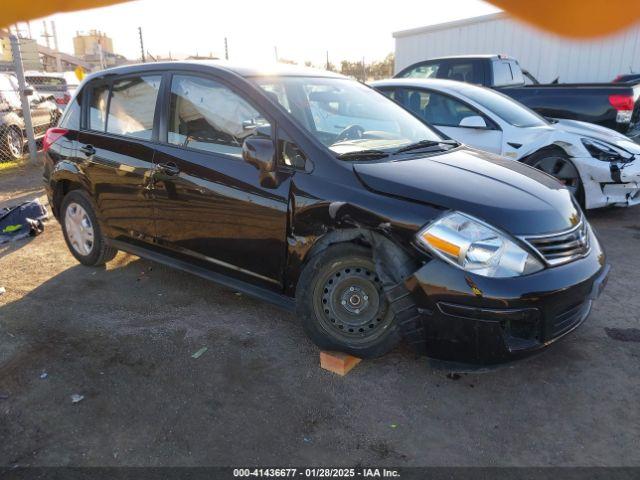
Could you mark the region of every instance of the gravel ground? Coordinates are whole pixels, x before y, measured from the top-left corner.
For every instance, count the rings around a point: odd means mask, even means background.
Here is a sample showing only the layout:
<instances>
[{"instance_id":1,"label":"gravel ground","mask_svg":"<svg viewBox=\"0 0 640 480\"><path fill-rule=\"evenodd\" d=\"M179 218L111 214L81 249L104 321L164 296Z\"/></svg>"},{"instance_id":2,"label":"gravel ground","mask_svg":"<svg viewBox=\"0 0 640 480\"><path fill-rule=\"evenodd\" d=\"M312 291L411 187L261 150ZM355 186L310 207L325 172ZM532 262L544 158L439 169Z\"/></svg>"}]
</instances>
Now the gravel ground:
<instances>
[{"instance_id":1,"label":"gravel ground","mask_svg":"<svg viewBox=\"0 0 640 480\"><path fill-rule=\"evenodd\" d=\"M105 268L81 267L67 251L57 221L49 221L43 235L0 247L0 285L7 289L0 297L0 466L27 465L119 466L214 465L315 465L474 466L640 466L639 344L631 329L640 327L640 208L603 210L589 215L601 236L613 267L609 283L587 322L571 336L533 358L484 372L463 373L454 381L440 364L415 357L404 346L381 359L362 362L344 379L318 368L318 350L306 339L294 315L190 275L122 253ZM40 168L26 167L0 172L0 206L42 195ZM196 360L192 354L205 346L207 350ZM85 397L78 404L71 403L73 394ZM604 328L622 329L616 336Z\"/></svg>"}]
</instances>

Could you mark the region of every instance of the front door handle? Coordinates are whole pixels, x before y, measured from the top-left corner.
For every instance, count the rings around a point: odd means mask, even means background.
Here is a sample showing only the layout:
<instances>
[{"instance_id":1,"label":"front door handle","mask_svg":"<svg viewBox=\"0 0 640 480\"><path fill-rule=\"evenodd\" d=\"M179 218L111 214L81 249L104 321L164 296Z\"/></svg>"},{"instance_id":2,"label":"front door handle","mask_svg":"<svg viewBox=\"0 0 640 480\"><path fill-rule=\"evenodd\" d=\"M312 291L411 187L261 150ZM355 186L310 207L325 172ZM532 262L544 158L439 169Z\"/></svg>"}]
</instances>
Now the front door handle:
<instances>
[{"instance_id":1,"label":"front door handle","mask_svg":"<svg viewBox=\"0 0 640 480\"><path fill-rule=\"evenodd\" d=\"M94 147L92 145L88 144L81 147L80 146L80 151L86 155L88 157L94 155L95 155L96 151Z\"/></svg>"},{"instance_id":2,"label":"front door handle","mask_svg":"<svg viewBox=\"0 0 640 480\"><path fill-rule=\"evenodd\" d=\"M167 175L172 176L178 175L180 173L180 169L179 168L176 164L172 162L157 164L156 169L160 172Z\"/></svg>"}]
</instances>

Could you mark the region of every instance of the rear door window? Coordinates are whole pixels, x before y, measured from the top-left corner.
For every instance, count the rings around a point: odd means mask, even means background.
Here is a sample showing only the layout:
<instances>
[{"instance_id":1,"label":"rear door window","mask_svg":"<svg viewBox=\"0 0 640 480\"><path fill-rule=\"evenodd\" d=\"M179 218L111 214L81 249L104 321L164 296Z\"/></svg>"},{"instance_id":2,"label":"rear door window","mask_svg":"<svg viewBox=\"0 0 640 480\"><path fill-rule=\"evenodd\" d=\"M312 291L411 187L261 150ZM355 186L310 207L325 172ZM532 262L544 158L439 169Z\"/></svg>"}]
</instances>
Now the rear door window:
<instances>
[{"instance_id":1,"label":"rear door window","mask_svg":"<svg viewBox=\"0 0 640 480\"><path fill-rule=\"evenodd\" d=\"M482 60L478 59L451 59L444 61L438 73L437 78L445 79L469 83L476 84L482 84L484 81L484 64Z\"/></svg>"},{"instance_id":2,"label":"rear door window","mask_svg":"<svg viewBox=\"0 0 640 480\"><path fill-rule=\"evenodd\" d=\"M471 116L484 116L474 109L464 103L457 100L447 95L427 90L406 88L398 88L394 89L386 89L382 92L428 123L437 126L444 126L457 127L462 119Z\"/></svg>"},{"instance_id":3,"label":"rear door window","mask_svg":"<svg viewBox=\"0 0 640 480\"><path fill-rule=\"evenodd\" d=\"M436 78L447 79L470 83L482 84L484 80L482 61L474 59L444 59L446 60L431 61L420 64L401 73L399 76L405 78Z\"/></svg>"},{"instance_id":4,"label":"rear door window","mask_svg":"<svg viewBox=\"0 0 640 480\"><path fill-rule=\"evenodd\" d=\"M440 62L429 62L428 63L424 63L403 72L400 76L404 78L436 78L440 67Z\"/></svg>"},{"instance_id":5,"label":"rear door window","mask_svg":"<svg viewBox=\"0 0 640 480\"><path fill-rule=\"evenodd\" d=\"M148 76L138 76L115 81L112 88L107 125L107 132L146 140L150 140L152 135L156 103L161 81L161 75L152 75Z\"/></svg>"},{"instance_id":6,"label":"rear door window","mask_svg":"<svg viewBox=\"0 0 640 480\"><path fill-rule=\"evenodd\" d=\"M452 80L471 83L475 83L475 70L473 62L464 62L466 63L452 64L448 70L446 78Z\"/></svg>"}]
</instances>

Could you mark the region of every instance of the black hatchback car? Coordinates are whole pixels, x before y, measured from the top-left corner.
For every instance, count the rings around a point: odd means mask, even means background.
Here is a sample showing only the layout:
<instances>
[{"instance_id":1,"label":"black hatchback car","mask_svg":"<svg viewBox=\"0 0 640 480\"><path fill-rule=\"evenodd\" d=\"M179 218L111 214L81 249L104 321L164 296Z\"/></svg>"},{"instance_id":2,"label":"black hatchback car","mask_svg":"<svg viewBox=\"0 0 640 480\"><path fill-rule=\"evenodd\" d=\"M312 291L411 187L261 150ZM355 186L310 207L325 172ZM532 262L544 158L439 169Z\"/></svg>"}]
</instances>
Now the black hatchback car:
<instances>
[{"instance_id":1,"label":"black hatchback car","mask_svg":"<svg viewBox=\"0 0 640 480\"><path fill-rule=\"evenodd\" d=\"M281 65L263 70L218 63L178 62L129 66L100 72L85 79L59 125L46 134L44 178L49 199L73 255L84 265L102 265L122 250L176 267L296 311L305 331L318 346L369 358L386 353L404 337L420 352L442 359L482 363L506 360L540 349L570 332L585 320L609 273L604 254L591 227L570 194L557 180L525 165L465 147L443 136L384 96L366 86L336 74Z\"/></svg>"}]
</instances>

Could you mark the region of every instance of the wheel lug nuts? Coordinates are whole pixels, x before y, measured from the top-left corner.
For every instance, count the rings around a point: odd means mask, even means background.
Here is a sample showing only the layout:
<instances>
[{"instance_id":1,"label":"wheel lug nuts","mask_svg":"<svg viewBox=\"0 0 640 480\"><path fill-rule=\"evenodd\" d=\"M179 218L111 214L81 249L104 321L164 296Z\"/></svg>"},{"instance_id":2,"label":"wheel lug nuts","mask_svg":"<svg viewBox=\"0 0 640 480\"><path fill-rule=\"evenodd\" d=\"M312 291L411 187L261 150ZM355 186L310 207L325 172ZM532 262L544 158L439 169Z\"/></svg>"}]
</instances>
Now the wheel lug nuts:
<instances>
[{"instance_id":1,"label":"wheel lug nuts","mask_svg":"<svg viewBox=\"0 0 640 480\"><path fill-rule=\"evenodd\" d=\"M359 308L358 310L357 308L355 311L356 314L359 314L360 312Z\"/></svg>"},{"instance_id":2,"label":"wheel lug nuts","mask_svg":"<svg viewBox=\"0 0 640 480\"><path fill-rule=\"evenodd\" d=\"M354 291L355 290L353 286L351 288L350 286L350 291Z\"/></svg>"},{"instance_id":3,"label":"wheel lug nuts","mask_svg":"<svg viewBox=\"0 0 640 480\"><path fill-rule=\"evenodd\" d=\"M346 305L347 301L346 303L346 300L342 300L341 303L342 305Z\"/></svg>"},{"instance_id":4,"label":"wheel lug nuts","mask_svg":"<svg viewBox=\"0 0 640 480\"><path fill-rule=\"evenodd\" d=\"M366 295L364 295L363 298L364 300L368 300L368 296Z\"/></svg>"}]
</instances>

